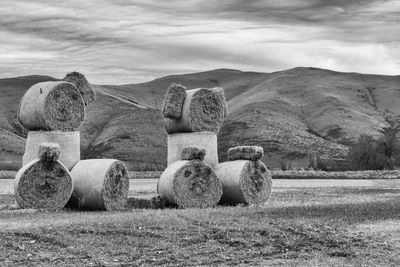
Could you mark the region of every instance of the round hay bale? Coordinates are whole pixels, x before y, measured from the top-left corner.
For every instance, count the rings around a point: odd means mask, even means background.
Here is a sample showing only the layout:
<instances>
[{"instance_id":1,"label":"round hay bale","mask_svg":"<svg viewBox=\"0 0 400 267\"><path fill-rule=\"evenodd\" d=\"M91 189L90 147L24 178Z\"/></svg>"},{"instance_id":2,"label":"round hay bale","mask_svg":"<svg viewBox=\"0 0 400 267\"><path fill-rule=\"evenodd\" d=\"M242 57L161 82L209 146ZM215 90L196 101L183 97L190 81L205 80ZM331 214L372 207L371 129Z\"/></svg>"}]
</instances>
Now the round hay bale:
<instances>
[{"instance_id":1,"label":"round hay bale","mask_svg":"<svg viewBox=\"0 0 400 267\"><path fill-rule=\"evenodd\" d=\"M69 171L80 159L80 131L72 132L58 132L34 131L30 131L27 138L26 143L25 152L23 156L23 165L24 165L33 160L38 158L38 154L40 149L40 144L45 143L54 143L59 145L60 149L59 161L65 165Z\"/></svg>"},{"instance_id":2,"label":"round hay bale","mask_svg":"<svg viewBox=\"0 0 400 267\"><path fill-rule=\"evenodd\" d=\"M84 118L85 108L84 101L77 88L71 83L63 81L57 81L55 82L41 82L30 87L21 100L18 112L18 118L21 124L28 130L67 131L72 131L79 127Z\"/></svg>"},{"instance_id":3,"label":"round hay bale","mask_svg":"<svg viewBox=\"0 0 400 267\"><path fill-rule=\"evenodd\" d=\"M167 136L168 150L168 165L180 160L182 156L182 151L187 147L195 147L206 150L206 153L204 159L204 163L214 168L218 165L218 153L217 138L217 134L212 132L198 132L196 133L186 133L172 134Z\"/></svg>"},{"instance_id":4,"label":"round hay bale","mask_svg":"<svg viewBox=\"0 0 400 267\"><path fill-rule=\"evenodd\" d=\"M221 184L213 169L199 160L195 160L191 161L178 161L168 166L161 176L158 183L158 193L166 200L167 204L180 207L181 208L203 208L216 206L220 199L222 194L222 189Z\"/></svg>"},{"instance_id":5,"label":"round hay bale","mask_svg":"<svg viewBox=\"0 0 400 267\"><path fill-rule=\"evenodd\" d=\"M112 159L91 159L89 160L82 160L77 163L71 171L73 179L74 185L73 193L69 202L69 207L87 210L105 210L109 211L124 210L126 206L129 188L129 181L128 172L123 162Z\"/></svg>"},{"instance_id":6,"label":"round hay bale","mask_svg":"<svg viewBox=\"0 0 400 267\"><path fill-rule=\"evenodd\" d=\"M48 209L53 210L62 209L69 200L72 193L73 185L71 174L65 166L58 161L55 161L51 164L42 160L37 159L32 161L21 168L16 175L14 182L14 191L16 202L20 208L29 209Z\"/></svg>"},{"instance_id":7,"label":"round hay bale","mask_svg":"<svg viewBox=\"0 0 400 267\"><path fill-rule=\"evenodd\" d=\"M186 89L183 85L173 83L167 90L167 92L165 96L162 108L162 114L164 118L177 119L181 118L183 104L186 97Z\"/></svg>"},{"instance_id":8,"label":"round hay bale","mask_svg":"<svg viewBox=\"0 0 400 267\"><path fill-rule=\"evenodd\" d=\"M242 203L248 205L263 205L268 199L271 193L272 187L272 178L270 173L261 161L237 160L235 161L229 161L219 164L216 170L217 175L222 184L223 191L223 195L221 199L221 204L226 204L233 205Z\"/></svg>"},{"instance_id":9,"label":"round hay bale","mask_svg":"<svg viewBox=\"0 0 400 267\"><path fill-rule=\"evenodd\" d=\"M87 106L96 100L96 96L95 92L90 84L82 73L76 72L69 72L63 79L63 81L69 82L75 85L79 91L84 101L85 105L86 106Z\"/></svg>"},{"instance_id":10,"label":"round hay bale","mask_svg":"<svg viewBox=\"0 0 400 267\"><path fill-rule=\"evenodd\" d=\"M232 148L228 149L228 153L227 151L229 161L240 160L240 159L245 160L250 160L255 161L259 160L263 157L264 153L263 148L259 146L239 146Z\"/></svg>"},{"instance_id":11,"label":"round hay bale","mask_svg":"<svg viewBox=\"0 0 400 267\"><path fill-rule=\"evenodd\" d=\"M181 156L181 160L204 160L204 158L206 154L206 150L202 148L192 147L185 147L182 151Z\"/></svg>"},{"instance_id":12,"label":"round hay bale","mask_svg":"<svg viewBox=\"0 0 400 267\"><path fill-rule=\"evenodd\" d=\"M221 92L222 88L218 89L213 89L199 88L186 91L186 97L183 104L181 117L177 119L164 118L164 121L166 130L169 134L187 132L199 132L208 131L217 133L220 129L225 118L226 110L226 101L224 96Z\"/></svg>"}]
</instances>

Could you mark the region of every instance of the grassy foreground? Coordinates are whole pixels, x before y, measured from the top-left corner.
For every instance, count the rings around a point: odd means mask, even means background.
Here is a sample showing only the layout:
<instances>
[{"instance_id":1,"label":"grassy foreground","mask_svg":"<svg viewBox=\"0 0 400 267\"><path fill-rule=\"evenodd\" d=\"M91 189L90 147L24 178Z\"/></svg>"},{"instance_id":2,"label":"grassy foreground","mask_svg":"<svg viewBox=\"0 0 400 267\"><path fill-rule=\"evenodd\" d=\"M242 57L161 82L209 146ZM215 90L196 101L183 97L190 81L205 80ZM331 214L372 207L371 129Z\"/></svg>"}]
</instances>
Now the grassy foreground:
<instances>
[{"instance_id":1,"label":"grassy foreground","mask_svg":"<svg viewBox=\"0 0 400 267\"><path fill-rule=\"evenodd\" d=\"M174 265L178 266L199 265L296 265L308 266L379 265L400 265L400 195L400 189L344 188L295 188L282 189L276 188L267 207L218 207L214 209L160 210L134 210L130 212L77 212L69 211L53 212L23 211L0 211L0 265L53 265L116 266L125 264L132 265ZM0 204L9 204L13 202L13 197L8 195L0 195Z\"/></svg>"},{"instance_id":2,"label":"grassy foreground","mask_svg":"<svg viewBox=\"0 0 400 267\"><path fill-rule=\"evenodd\" d=\"M271 172L273 179L326 179L330 180L335 179L400 179L400 170L388 170L354 171L331 172L321 171L293 170L285 171L273 170ZM162 171L149 171L145 172L129 171L129 179L156 179L160 178ZM15 171L0 171L0 179L14 179L17 172Z\"/></svg>"}]
</instances>

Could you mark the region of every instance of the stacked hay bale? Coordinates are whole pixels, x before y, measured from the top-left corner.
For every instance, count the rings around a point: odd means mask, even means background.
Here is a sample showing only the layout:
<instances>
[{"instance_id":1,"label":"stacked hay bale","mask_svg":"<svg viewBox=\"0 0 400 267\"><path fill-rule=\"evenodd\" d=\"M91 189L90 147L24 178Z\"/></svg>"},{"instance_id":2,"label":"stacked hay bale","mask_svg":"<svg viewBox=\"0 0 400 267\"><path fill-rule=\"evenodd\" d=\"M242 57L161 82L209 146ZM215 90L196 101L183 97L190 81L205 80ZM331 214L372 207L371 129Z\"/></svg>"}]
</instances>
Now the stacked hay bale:
<instances>
[{"instance_id":1,"label":"stacked hay bale","mask_svg":"<svg viewBox=\"0 0 400 267\"><path fill-rule=\"evenodd\" d=\"M183 86L178 84L172 84L168 89L163 103L162 114L164 118L165 128L168 134L168 165L180 160L180 158L183 148L190 146L200 147L206 149L206 155L204 162L215 168L218 163L217 142L217 135L227 114L227 105L222 88L200 88L188 90Z\"/></svg>"},{"instance_id":2,"label":"stacked hay bale","mask_svg":"<svg viewBox=\"0 0 400 267\"><path fill-rule=\"evenodd\" d=\"M272 185L272 177L265 165L260 161L263 156L263 148L256 146L240 146L228 149L228 161L219 164L216 170L217 175L221 182L222 183L223 193L221 200L221 204L236 205L234 204L257 205L262 205L267 201L271 193Z\"/></svg>"},{"instance_id":3,"label":"stacked hay bale","mask_svg":"<svg viewBox=\"0 0 400 267\"><path fill-rule=\"evenodd\" d=\"M183 86L178 84L172 84L168 89L164 101L162 111L164 119L165 128L168 134L168 166L161 176L159 181L158 188L159 194L166 199L166 202L171 205L176 205L180 207L208 207L213 206L219 201L220 195L220 184L215 174L214 170L218 164L217 135L227 114L227 104L225 98L223 88L200 88L188 90Z\"/></svg>"},{"instance_id":4,"label":"stacked hay bale","mask_svg":"<svg viewBox=\"0 0 400 267\"><path fill-rule=\"evenodd\" d=\"M73 184L71 175L69 171L80 159L80 133L76 130L81 124L85 116L85 108L95 97L94 91L82 74L74 72L67 75L64 80L43 82L35 84L29 88L22 98L18 110L18 119L22 126L29 130L23 160L23 166L16 175L15 184L15 195L16 201L20 208L34 208L57 209L63 208L71 197Z\"/></svg>"},{"instance_id":5,"label":"stacked hay bale","mask_svg":"<svg viewBox=\"0 0 400 267\"><path fill-rule=\"evenodd\" d=\"M61 152L59 160L70 170L80 159L80 133L76 130L81 124L85 116L85 110L88 105L95 100L95 93L86 79L83 74L76 72L68 73L62 81L57 81L41 82L30 87L22 98L18 110L18 121L29 131L26 144L25 152L23 158L23 165L36 158L39 148L39 144L46 142L59 144L61 148Z\"/></svg>"},{"instance_id":6,"label":"stacked hay bale","mask_svg":"<svg viewBox=\"0 0 400 267\"><path fill-rule=\"evenodd\" d=\"M181 160L175 162L168 166L166 170L162 173L157 186L158 192L165 200L168 205L175 206L182 208L191 208L195 207L199 208L212 207L218 204L222 194L222 186L214 170L208 165L203 162L206 151L203 149L192 147L188 147L183 149Z\"/></svg>"},{"instance_id":7,"label":"stacked hay bale","mask_svg":"<svg viewBox=\"0 0 400 267\"><path fill-rule=\"evenodd\" d=\"M128 173L125 166L122 162L110 159L80 160L80 133L76 130L81 124L85 116L85 110L96 98L94 91L83 74L76 72L71 72L66 75L62 81L37 83L30 88L22 98L18 112L18 118L21 124L30 131L27 139L25 153L23 157L23 166L16 176L15 193L17 203L23 208L43 208L54 209L63 208L67 203L71 207L85 209L116 210L125 209L129 187ZM47 142L56 143L56 145L40 145Z\"/></svg>"}]
</instances>

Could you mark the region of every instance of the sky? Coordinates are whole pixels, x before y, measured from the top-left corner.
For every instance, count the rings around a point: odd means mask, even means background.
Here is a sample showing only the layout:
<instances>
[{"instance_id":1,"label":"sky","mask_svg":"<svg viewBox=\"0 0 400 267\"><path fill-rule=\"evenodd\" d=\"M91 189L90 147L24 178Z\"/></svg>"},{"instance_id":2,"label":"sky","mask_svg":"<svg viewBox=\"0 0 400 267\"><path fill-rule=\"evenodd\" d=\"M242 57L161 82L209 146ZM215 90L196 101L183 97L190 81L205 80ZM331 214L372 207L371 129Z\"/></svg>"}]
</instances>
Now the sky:
<instances>
[{"instance_id":1,"label":"sky","mask_svg":"<svg viewBox=\"0 0 400 267\"><path fill-rule=\"evenodd\" d=\"M228 68L246 71L272 72L302 66L332 69L337 71L400 75L400 0L293 0L289 1L263 0L141 0L137 1L119 0L66 0L62 1L46 0L2 0L0 11L0 78L37 74L61 78L69 71L81 71L93 84L123 84L144 82L166 75L205 71L220 68Z\"/></svg>"}]
</instances>

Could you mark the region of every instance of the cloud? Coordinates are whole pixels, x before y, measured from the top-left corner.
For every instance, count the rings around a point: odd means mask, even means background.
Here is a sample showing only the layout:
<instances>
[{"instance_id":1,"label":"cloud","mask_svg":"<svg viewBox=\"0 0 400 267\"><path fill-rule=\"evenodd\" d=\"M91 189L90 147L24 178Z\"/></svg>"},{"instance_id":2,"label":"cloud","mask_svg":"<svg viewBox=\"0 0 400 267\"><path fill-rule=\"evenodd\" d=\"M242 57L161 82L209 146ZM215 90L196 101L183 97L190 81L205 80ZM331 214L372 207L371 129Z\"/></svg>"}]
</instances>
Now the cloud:
<instances>
[{"instance_id":1,"label":"cloud","mask_svg":"<svg viewBox=\"0 0 400 267\"><path fill-rule=\"evenodd\" d=\"M26 0L4 0L0 14L0 46L1 76L8 77L21 75L40 74L62 77L67 71L78 70L86 74L91 82L101 84L118 84L142 82L165 75L206 70L224 67L268 72L300 66L311 66L338 70L385 74L400 74L399 46L400 42L398 18L400 14L400 4L394 0L331 0L300 0L286 1L256 0L252 1L242 0L174 0L170 1L140 0L55 1L47 0L30 1Z\"/></svg>"}]
</instances>

